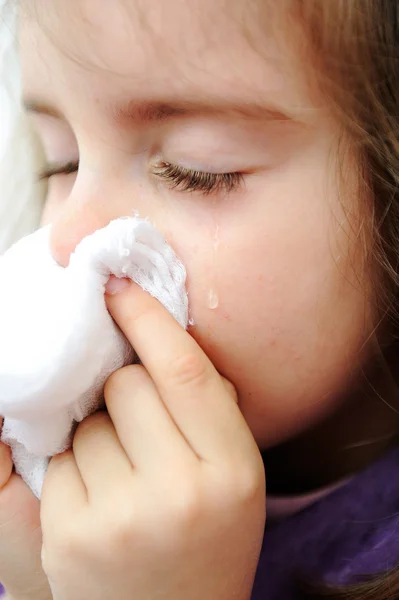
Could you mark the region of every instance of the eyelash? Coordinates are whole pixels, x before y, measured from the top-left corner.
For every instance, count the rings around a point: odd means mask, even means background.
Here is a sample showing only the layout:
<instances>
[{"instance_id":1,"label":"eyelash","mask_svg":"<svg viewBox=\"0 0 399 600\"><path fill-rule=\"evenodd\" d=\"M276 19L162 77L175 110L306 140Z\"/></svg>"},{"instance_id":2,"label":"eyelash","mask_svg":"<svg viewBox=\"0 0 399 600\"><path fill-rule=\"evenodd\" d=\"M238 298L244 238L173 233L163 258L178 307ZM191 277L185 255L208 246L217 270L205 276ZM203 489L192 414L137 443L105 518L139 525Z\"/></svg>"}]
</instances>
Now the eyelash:
<instances>
[{"instance_id":1,"label":"eyelash","mask_svg":"<svg viewBox=\"0 0 399 600\"><path fill-rule=\"evenodd\" d=\"M237 172L227 173L211 173L195 170L188 169L168 162L162 162L153 168L152 173L167 182L171 188L184 192L199 192L205 195L223 191L227 193L231 192L236 189L242 184L243 178L242 174ZM76 162L69 162L64 164L51 166L45 169L40 175L40 180L47 180L56 175L68 175L77 172L80 164Z\"/></svg>"},{"instance_id":2,"label":"eyelash","mask_svg":"<svg viewBox=\"0 0 399 600\"><path fill-rule=\"evenodd\" d=\"M44 170L40 172L39 177L40 180L48 180L52 177L58 175L68 175L77 172L79 167L79 162L66 162L68 163L51 165L47 166Z\"/></svg>"},{"instance_id":3,"label":"eyelash","mask_svg":"<svg viewBox=\"0 0 399 600\"><path fill-rule=\"evenodd\" d=\"M177 189L183 192L200 192L205 195L223 191L227 193L231 192L239 187L242 183L243 178L241 174L237 172L227 173L211 173L189 169L166 162L162 162L153 169L153 173L166 181L172 189Z\"/></svg>"}]
</instances>

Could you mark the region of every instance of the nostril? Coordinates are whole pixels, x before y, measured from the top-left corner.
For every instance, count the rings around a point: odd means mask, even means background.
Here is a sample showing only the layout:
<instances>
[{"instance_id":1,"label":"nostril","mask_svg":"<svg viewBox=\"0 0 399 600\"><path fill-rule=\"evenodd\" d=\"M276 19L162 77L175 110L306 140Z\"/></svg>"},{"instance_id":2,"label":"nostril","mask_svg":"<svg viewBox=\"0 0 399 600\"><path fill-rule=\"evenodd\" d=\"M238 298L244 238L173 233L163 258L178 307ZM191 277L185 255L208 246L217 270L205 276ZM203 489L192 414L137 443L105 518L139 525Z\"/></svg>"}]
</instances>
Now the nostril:
<instances>
[{"instance_id":1,"label":"nostril","mask_svg":"<svg viewBox=\"0 0 399 600\"><path fill-rule=\"evenodd\" d=\"M99 207L98 203L84 202L67 202L51 225L50 238L50 249L53 257L60 266L67 267L69 264L71 255L82 239L104 227L113 219L117 218L120 215L114 214L107 214Z\"/></svg>"},{"instance_id":2,"label":"nostril","mask_svg":"<svg viewBox=\"0 0 399 600\"><path fill-rule=\"evenodd\" d=\"M67 267L69 263L70 257L76 247L77 243L74 243L73 239L66 237L58 232L58 229L53 227L50 233L50 247L51 253L54 259L57 263L63 267Z\"/></svg>"},{"instance_id":3,"label":"nostril","mask_svg":"<svg viewBox=\"0 0 399 600\"><path fill-rule=\"evenodd\" d=\"M74 225L63 222L54 224L51 228L50 237L50 248L52 256L57 263L63 267L67 267L69 265L70 257L81 240L95 231L99 227L83 227L84 224Z\"/></svg>"}]
</instances>

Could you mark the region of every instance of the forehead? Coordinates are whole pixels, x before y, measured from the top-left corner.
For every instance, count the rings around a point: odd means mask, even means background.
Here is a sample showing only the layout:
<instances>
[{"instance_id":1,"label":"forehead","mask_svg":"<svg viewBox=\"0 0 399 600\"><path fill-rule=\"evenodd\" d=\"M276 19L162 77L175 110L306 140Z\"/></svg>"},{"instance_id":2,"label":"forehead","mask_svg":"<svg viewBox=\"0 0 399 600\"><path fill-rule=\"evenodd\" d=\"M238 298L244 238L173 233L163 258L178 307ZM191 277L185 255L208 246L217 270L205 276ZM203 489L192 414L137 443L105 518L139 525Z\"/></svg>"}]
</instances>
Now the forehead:
<instances>
[{"instance_id":1,"label":"forehead","mask_svg":"<svg viewBox=\"0 0 399 600\"><path fill-rule=\"evenodd\" d=\"M240 102L267 102L281 108L285 102L287 111L308 108L307 83L298 63L295 49L288 41L291 33L284 28L284 10L288 10L288 2L281 0L281 4L266 0L169 0L165 2L158 0L78 0L69 3L62 0L35 0L21 15L20 35L24 85L29 94L60 96L51 100L63 104L72 87L75 93L83 92L94 100L99 96L129 95L134 91L136 101L169 101L181 96L189 101L206 96L234 99L238 95Z\"/></svg>"}]
</instances>

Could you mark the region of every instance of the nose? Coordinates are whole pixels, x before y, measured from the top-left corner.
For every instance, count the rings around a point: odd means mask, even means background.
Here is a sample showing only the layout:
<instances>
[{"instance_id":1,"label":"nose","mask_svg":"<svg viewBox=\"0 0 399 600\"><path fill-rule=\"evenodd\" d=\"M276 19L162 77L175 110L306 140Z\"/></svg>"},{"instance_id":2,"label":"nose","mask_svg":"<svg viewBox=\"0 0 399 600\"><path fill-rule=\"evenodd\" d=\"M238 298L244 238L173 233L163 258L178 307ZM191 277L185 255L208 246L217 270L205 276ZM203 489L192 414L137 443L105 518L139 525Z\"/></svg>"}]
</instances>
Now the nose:
<instances>
[{"instance_id":1,"label":"nose","mask_svg":"<svg viewBox=\"0 0 399 600\"><path fill-rule=\"evenodd\" d=\"M112 220L123 216L132 215L134 210L139 208L133 204L132 198L137 195L131 188L128 190L124 189L121 181L108 181L104 178L102 182L97 181L93 187L89 185L81 185L77 178L69 197L65 198L53 214L50 213L48 220L51 224L50 247L53 258L62 266L66 267L69 263L70 257L81 240L95 231L106 226Z\"/></svg>"},{"instance_id":2,"label":"nose","mask_svg":"<svg viewBox=\"0 0 399 600\"><path fill-rule=\"evenodd\" d=\"M52 224L50 236L50 247L52 255L58 264L65 267L69 264L70 257L81 240L95 231L107 225L112 219L117 217L103 211L95 210L91 207L87 206L79 206L71 204L61 210Z\"/></svg>"}]
</instances>

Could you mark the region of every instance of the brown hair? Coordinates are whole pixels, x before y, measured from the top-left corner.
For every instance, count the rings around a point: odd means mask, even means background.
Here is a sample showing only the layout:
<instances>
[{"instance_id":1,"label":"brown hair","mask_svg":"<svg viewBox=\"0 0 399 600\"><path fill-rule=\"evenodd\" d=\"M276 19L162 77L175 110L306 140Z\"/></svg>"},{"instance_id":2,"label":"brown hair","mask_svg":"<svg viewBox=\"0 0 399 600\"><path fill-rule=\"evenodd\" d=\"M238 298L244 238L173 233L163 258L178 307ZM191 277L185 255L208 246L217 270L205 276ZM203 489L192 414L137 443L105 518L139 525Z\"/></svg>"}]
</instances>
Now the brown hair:
<instances>
[{"instance_id":1,"label":"brown hair","mask_svg":"<svg viewBox=\"0 0 399 600\"><path fill-rule=\"evenodd\" d=\"M397 600L399 597L399 568L387 573L356 585L346 587L344 586L328 586L309 584L307 583L300 586L300 591L298 595L298 600Z\"/></svg>"},{"instance_id":2,"label":"brown hair","mask_svg":"<svg viewBox=\"0 0 399 600\"><path fill-rule=\"evenodd\" d=\"M392 346L398 341L399 255L399 0L296 0L293 4L296 16L304 27L308 46L306 53L319 75L322 93L328 96L358 158L362 195L372 200L372 217L363 223L367 231L366 259L370 266L377 266L380 275L376 290L379 318L385 322L386 341ZM306 585L298 595L300 599L399 600L399 567L390 572L349 587Z\"/></svg>"},{"instance_id":3,"label":"brown hair","mask_svg":"<svg viewBox=\"0 0 399 600\"><path fill-rule=\"evenodd\" d=\"M366 260L370 266L378 263L380 278L376 283L378 288L376 296L379 316L389 316L392 334L398 328L391 325L398 322L399 262L399 205L398 201L399 163L399 0L296 0L295 5L309 44L308 57L313 63L322 93L327 95L358 159L362 199L372 198L372 218L367 217L361 225L365 229L368 242L365 246Z\"/></svg>"}]
</instances>

